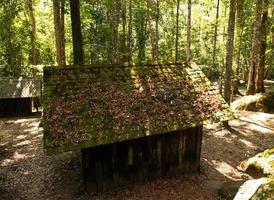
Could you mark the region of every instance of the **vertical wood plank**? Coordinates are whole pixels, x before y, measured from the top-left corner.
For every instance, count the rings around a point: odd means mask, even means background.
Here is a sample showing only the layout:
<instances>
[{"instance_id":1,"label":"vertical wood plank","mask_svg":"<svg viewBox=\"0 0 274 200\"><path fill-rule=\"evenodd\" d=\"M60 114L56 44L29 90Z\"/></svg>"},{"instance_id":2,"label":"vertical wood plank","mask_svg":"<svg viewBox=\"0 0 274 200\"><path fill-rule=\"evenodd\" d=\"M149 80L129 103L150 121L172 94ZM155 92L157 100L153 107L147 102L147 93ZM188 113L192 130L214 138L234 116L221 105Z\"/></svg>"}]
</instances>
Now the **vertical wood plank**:
<instances>
[{"instance_id":1,"label":"vertical wood plank","mask_svg":"<svg viewBox=\"0 0 274 200\"><path fill-rule=\"evenodd\" d=\"M202 139L202 127L197 127L191 129L174 132L166 134L151 136L128 141L96 147L82 150L82 160L84 180L89 188L89 191L96 192L100 192L119 187L131 183L144 181L153 179L158 177L183 173L191 173L197 171L200 165L200 158Z\"/></svg>"}]
</instances>

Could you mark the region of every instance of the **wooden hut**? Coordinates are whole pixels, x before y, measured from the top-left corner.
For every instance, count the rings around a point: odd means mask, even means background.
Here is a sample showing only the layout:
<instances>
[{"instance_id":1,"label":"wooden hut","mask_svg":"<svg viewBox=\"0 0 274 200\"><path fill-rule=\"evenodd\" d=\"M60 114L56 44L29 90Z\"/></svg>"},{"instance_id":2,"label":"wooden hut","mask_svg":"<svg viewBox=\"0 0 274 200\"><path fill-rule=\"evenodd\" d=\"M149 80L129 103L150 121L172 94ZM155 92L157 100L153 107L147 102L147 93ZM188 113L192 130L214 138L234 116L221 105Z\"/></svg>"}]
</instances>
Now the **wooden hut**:
<instances>
[{"instance_id":1,"label":"wooden hut","mask_svg":"<svg viewBox=\"0 0 274 200\"><path fill-rule=\"evenodd\" d=\"M13 116L18 116L27 115L31 113L32 111L32 99L35 98L40 98L41 96L41 81L39 80L20 78L14 79L16 78L0 78L0 117Z\"/></svg>"},{"instance_id":2,"label":"wooden hut","mask_svg":"<svg viewBox=\"0 0 274 200\"><path fill-rule=\"evenodd\" d=\"M80 67L72 66L64 68L45 68L44 75L44 143L46 152L50 154L73 150L81 150L83 171L84 178L89 190L97 192L131 183L152 179L156 177L168 175L197 172L200 166L200 158L202 139L202 128L204 124L229 120L233 117L229 107L197 66L178 63L169 64L122 66L86 66Z\"/></svg>"}]
</instances>

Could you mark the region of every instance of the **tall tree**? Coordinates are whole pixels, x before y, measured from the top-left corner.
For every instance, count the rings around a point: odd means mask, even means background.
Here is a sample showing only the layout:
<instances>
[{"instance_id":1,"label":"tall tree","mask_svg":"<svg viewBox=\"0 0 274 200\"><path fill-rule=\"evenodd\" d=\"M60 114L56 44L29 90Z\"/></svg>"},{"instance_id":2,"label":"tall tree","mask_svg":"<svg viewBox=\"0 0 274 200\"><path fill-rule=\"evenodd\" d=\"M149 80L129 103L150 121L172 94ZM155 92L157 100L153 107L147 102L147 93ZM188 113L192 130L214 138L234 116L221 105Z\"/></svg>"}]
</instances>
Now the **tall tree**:
<instances>
[{"instance_id":1,"label":"tall tree","mask_svg":"<svg viewBox=\"0 0 274 200\"><path fill-rule=\"evenodd\" d=\"M151 46L151 56L152 62L156 62L157 60L157 55L156 48L157 50L156 43L155 34L152 24L152 5L151 0L147 0L147 13L148 29L150 38Z\"/></svg>"},{"instance_id":2,"label":"tall tree","mask_svg":"<svg viewBox=\"0 0 274 200\"><path fill-rule=\"evenodd\" d=\"M213 58L212 63L213 67L215 67L216 57L216 47L217 43L218 29L219 13L219 6L220 0L217 0L216 13L216 15L214 27L214 31L213 46L213 53L212 60Z\"/></svg>"},{"instance_id":3,"label":"tall tree","mask_svg":"<svg viewBox=\"0 0 274 200\"><path fill-rule=\"evenodd\" d=\"M274 70L273 66L274 52L274 22L273 24L272 22L271 31L271 44L270 46L271 52L269 60L269 65L268 69L266 73L266 78L269 78L271 73L271 70ZM274 20L274 6L272 6L272 16L271 21L273 22Z\"/></svg>"},{"instance_id":4,"label":"tall tree","mask_svg":"<svg viewBox=\"0 0 274 200\"><path fill-rule=\"evenodd\" d=\"M241 57L241 53L243 40L243 36L244 26L245 20L243 16L243 0L239 0L238 2L237 0L236 11L236 30L237 28L236 37L236 41L238 45L237 44L235 55L236 53L236 68L234 71L233 89L233 93L235 94L239 94L241 95L238 88L239 84L239 74Z\"/></svg>"},{"instance_id":5,"label":"tall tree","mask_svg":"<svg viewBox=\"0 0 274 200\"><path fill-rule=\"evenodd\" d=\"M228 27L227 31L228 35L226 49L226 64L225 75L224 94L224 98L230 105L232 92L231 90L231 86L232 68L233 58L234 38L235 22L236 4L236 0L230 0L230 7L229 16Z\"/></svg>"},{"instance_id":6,"label":"tall tree","mask_svg":"<svg viewBox=\"0 0 274 200\"><path fill-rule=\"evenodd\" d=\"M263 1L261 0L257 0L256 5L256 17L253 29L252 48L250 64L249 69L249 73L247 89L246 94L249 95L254 95L255 93L255 82L256 72L257 66L259 62L259 57L260 41L259 43L260 35L261 17L262 11L262 7Z\"/></svg>"},{"instance_id":7,"label":"tall tree","mask_svg":"<svg viewBox=\"0 0 274 200\"><path fill-rule=\"evenodd\" d=\"M84 56L83 45L81 27L80 6L80 4L79 0L70 0L71 21L72 29L73 48L73 56L74 64L79 65L84 64Z\"/></svg>"},{"instance_id":8,"label":"tall tree","mask_svg":"<svg viewBox=\"0 0 274 200\"><path fill-rule=\"evenodd\" d=\"M176 11L176 34L175 38L176 36L175 43L175 60L176 62L179 61L179 46L178 48L179 42L179 12L180 0L177 0Z\"/></svg>"},{"instance_id":9,"label":"tall tree","mask_svg":"<svg viewBox=\"0 0 274 200\"><path fill-rule=\"evenodd\" d=\"M65 46L65 41L64 18L64 0L53 0L54 21L55 37L55 41L56 53L57 61L58 65L66 65Z\"/></svg>"},{"instance_id":10,"label":"tall tree","mask_svg":"<svg viewBox=\"0 0 274 200\"><path fill-rule=\"evenodd\" d=\"M127 61L127 44L126 45L127 39L126 29L127 27L126 28L127 20L127 11L126 13L127 8L127 4L126 0L121 0L121 11L122 27L122 42L121 46L122 56L122 61L125 62Z\"/></svg>"},{"instance_id":11,"label":"tall tree","mask_svg":"<svg viewBox=\"0 0 274 200\"><path fill-rule=\"evenodd\" d=\"M119 62L118 51L118 35L119 17L119 0L113 0L112 3L112 25L111 23L112 29L112 63L117 63Z\"/></svg>"},{"instance_id":12,"label":"tall tree","mask_svg":"<svg viewBox=\"0 0 274 200\"><path fill-rule=\"evenodd\" d=\"M257 67L256 76L255 83L256 81L256 86L255 88L257 93L264 92L265 92L264 83L264 77L265 63L266 49L267 43L267 39L268 15L268 7L269 3L268 0L264 0L263 3L263 8L261 24L260 37L260 43L259 58L259 62Z\"/></svg>"},{"instance_id":13,"label":"tall tree","mask_svg":"<svg viewBox=\"0 0 274 200\"><path fill-rule=\"evenodd\" d=\"M188 12L187 27L187 48L186 55L187 61L190 61L191 57L191 13L192 1L190 0L188 0Z\"/></svg>"},{"instance_id":14,"label":"tall tree","mask_svg":"<svg viewBox=\"0 0 274 200\"><path fill-rule=\"evenodd\" d=\"M128 22L128 36L127 41L128 39L127 43L128 55L128 62L130 62L131 64L132 60L132 0L128 0L129 3L128 8L128 14L129 12L128 16L129 14L128 19L129 17Z\"/></svg>"},{"instance_id":15,"label":"tall tree","mask_svg":"<svg viewBox=\"0 0 274 200\"><path fill-rule=\"evenodd\" d=\"M34 66L35 65L37 64L36 51L36 40L37 36L36 31L36 24L35 13L33 4L33 0L29 0L28 2L27 0L27 5L28 7L30 20L31 26L31 43L32 51L31 62Z\"/></svg>"},{"instance_id":16,"label":"tall tree","mask_svg":"<svg viewBox=\"0 0 274 200\"><path fill-rule=\"evenodd\" d=\"M147 26L146 11L143 6L141 1L137 1L136 11L134 13L134 21L136 37L137 53L137 58L138 62L144 62L145 60L146 54L146 50L147 32Z\"/></svg>"},{"instance_id":17,"label":"tall tree","mask_svg":"<svg viewBox=\"0 0 274 200\"><path fill-rule=\"evenodd\" d=\"M158 56L159 52L159 28L160 12L160 0L156 0L156 16L155 31L155 38L156 42L155 40L156 45L155 43L156 47L156 59L158 62L159 58L159 54Z\"/></svg>"}]
</instances>

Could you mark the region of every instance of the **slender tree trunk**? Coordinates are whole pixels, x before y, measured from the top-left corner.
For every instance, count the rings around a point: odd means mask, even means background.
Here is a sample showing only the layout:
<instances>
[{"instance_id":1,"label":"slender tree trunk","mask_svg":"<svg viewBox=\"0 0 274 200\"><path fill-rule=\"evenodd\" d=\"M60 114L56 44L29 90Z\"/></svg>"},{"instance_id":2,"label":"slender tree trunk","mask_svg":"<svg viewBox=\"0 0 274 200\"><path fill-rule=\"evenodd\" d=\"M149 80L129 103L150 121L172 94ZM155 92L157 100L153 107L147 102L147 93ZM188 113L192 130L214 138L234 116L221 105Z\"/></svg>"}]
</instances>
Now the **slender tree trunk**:
<instances>
[{"instance_id":1,"label":"slender tree trunk","mask_svg":"<svg viewBox=\"0 0 274 200\"><path fill-rule=\"evenodd\" d=\"M266 72L265 76L266 78L270 78L271 74L271 71L273 67L272 64L273 66L274 50L274 25L272 22L271 33L272 38L271 41L271 52L269 60L269 66L267 71ZM272 16L271 20L273 23L274 19L274 6L272 6Z\"/></svg>"},{"instance_id":2,"label":"slender tree trunk","mask_svg":"<svg viewBox=\"0 0 274 200\"><path fill-rule=\"evenodd\" d=\"M259 63L257 68L256 79L256 93L263 93L265 92L264 83L264 79L265 61L265 57L267 42L267 38L268 16L268 4L269 4L268 0L264 0L263 5L263 9L261 25L260 47L259 58Z\"/></svg>"},{"instance_id":3,"label":"slender tree trunk","mask_svg":"<svg viewBox=\"0 0 274 200\"><path fill-rule=\"evenodd\" d=\"M238 39L238 43L236 57L237 61L234 79L233 82L233 93L236 94L242 95L239 91L238 87L239 85L239 75L241 55L242 43L242 39L244 27L244 20L242 16L243 2L242 0L241 0L237 2L236 9L236 16L237 30L237 34L236 38Z\"/></svg>"},{"instance_id":4,"label":"slender tree trunk","mask_svg":"<svg viewBox=\"0 0 274 200\"><path fill-rule=\"evenodd\" d=\"M186 55L187 61L188 63L191 59L191 8L192 4L191 0L188 0L188 13L187 28L187 50Z\"/></svg>"},{"instance_id":5,"label":"slender tree trunk","mask_svg":"<svg viewBox=\"0 0 274 200\"><path fill-rule=\"evenodd\" d=\"M213 58L212 63L214 68L216 63L216 60L215 62L216 58L216 48L217 40L218 32L218 28L219 12L219 4L220 0L217 0L216 12L216 16L214 28L214 32L213 47Z\"/></svg>"},{"instance_id":6,"label":"slender tree trunk","mask_svg":"<svg viewBox=\"0 0 274 200\"><path fill-rule=\"evenodd\" d=\"M255 82L256 72L259 61L259 53L260 45L259 41L260 33L261 20L262 8L262 0L257 0L256 11L256 19L254 24L253 35L252 44L251 61L250 59L249 73L247 89L246 94L249 95L254 95L255 93Z\"/></svg>"},{"instance_id":7,"label":"slender tree trunk","mask_svg":"<svg viewBox=\"0 0 274 200\"><path fill-rule=\"evenodd\" d=\"M53 0L53 5L54 17L54 21L55 37L55 41L56 51L57 61L58 65L62 65L61 48L61 34L60 29L61 25L60 12L60 4L59 0Z\"/></svg>"},{"instance_id":8,"label":"slender tree trunk","mask_svg":"<svg viewBox=\"0 0 274 200\"><path fill-rule=\"evenodd\" d=\"M83 45L81 29L81 25L80 8L80 1L78 0L70 0L71 19L72 30L73 48L73 52L74 64L76 65L80 65L84 64L84 56Z\"/></svg>"},{"instance_id":9,"label":"slender tree trunk","mask_svg":"<svg viewBox=\"0 0 274 200\"><path fill-rule=\"evenodd\" d=\"M221 76L219 80L219 92L223 97L224 93L224 81L225 77L224 79L225 65L225 60L223 56L222 57L221 63L222 61L221 68ZM223 26L222 37L223 41L225 41L226 37L226 26ZM224 16L223 16L226 20L227 14L227 3L225 3L224 8ZM225 51L224 49L221 50Z\"/></svg>"},{"instance_id":10,"label":"slender tree trunk","mask_svg":"<svg viewBox=\"0 0 274 200\"><path fill-rule=\"evenodd\" d=\"M242 39L244 26L242 25L241 24L241 29L239 35L239 43L238 48L237 63L237 72L239 72L240 67L241 55L242 43ZM239 76L239 73L238 74Z\"/></svg>"},{"instance_id":11,"label":"slender tree trunk","mask_svg":"<svg viewBox=\"0 0 274 200\"><path fill-rule=\"evenodd\" d=\"M113 11L112 18L112 63L117 63L119 62L118 47L118 35L119 17L119 4L118 0L113 0L112 7L112 13Z\"/></svg>"},{"instance_id":12,"label":"slender tree trunk","mask_svg":"<svg viewBox=\"0 0 274 200\"><path fill-rule=\"evenodd\" d=\"M159 55L159 27L160 11L160 0L156 0L156 7L157 11L156 20L156 26L155 24L156 28L155 26L156 31L155 35L156 39L155 37L156 42L155 40L156 50L156 59L158 62L159 57L158 53Z\"/></svg>"},{"instance_id":13,"label":"slender tree trunk","mask_svg":"<svg viewBox=\"0 0 274 200\"><path fill-rule=\"evenodd\" d=\"M65 0L61 0L61 16L60 29L61 45L61 59L62 63L60 64L65 65L66 65L66 61L65 44Z\"/></svg>"},{"instance_id":14,"label":"slender tree trunk","mask_svg":"<svg viewBox=\"0 0 274 200\"><path fill-rule=\"evenodd\" d=\"M147 14L148 28L149 34L151 41L151 54L152 58L151 58L153 63L157 61L156 50L156 46L155 35L152 25L152 18L151 20L152 9L151 0L147 0Z\"/></svg>"},{"instance_id":15,"label":"slender tree trunk","mask_svg":"<svg viewBox=\"0 0 274 200\"><path fill-rule=\"evenodd\" d=\"M175 46L176 50L175 48L175 60L176 62L179 61L179 46L178 48L179 42L179 12L180 0L177 0L177 4L176 19L176 33Z\"/></svg>"},{"instance_id":16,"label":"slender tree trunk","mask_svg":"<svg viewBox=\"0 0 274 200\"><path fill-rule=\"evenodd\" d=\"M234 39L235 21L236 5L236 1L234 0L230 0L230 10L229 15L228 30L227 28L228 34L227 44L226 55L226 67L225 76L224 99L228 102L226 103L230 104L232 95L231 81L232 73L233 55Z\"/></svg>"},{"instance_id":17,"label":"slender tree trunk","mask_svg":"<svg viewBox=\"0 0 274 200\"><path fill-rule=\"evenodd\" d=\"M127 8L127 4L126 0L122 0L121 5L122 8L121 9L122 28L122 43L121 47L122 53L122 61L125 62L127 61L127 43L126 45L127 39L126 30L127 20L126 18L127 14L126 10Z\"/></svg>"},{"instance_id":18,"label":"slender tree trunk","mask_svg":"<svg viewBox=\"0 0 274 200\"><path fill-rule=\"evenodd\" d=\"M29 0L27 3L29 11L30 20L31 24L31 41L32 53L32 57L31 61L32 65L36 65L37 64L36 51L36 25L35 12L33 6L33 0Z\"/></svg>"},{"instance_id":19,"label":"slender tree trunk","mask_svg":"<svg viewBox=\"0 0 274 200\"><path fill-rule=\"evenodd\" d=\"M128 62L130 62L131 64L132 60L132 0L128 0L129 2L129 6L128 11L129 15L128 26L128 39L127 37L128 42L127 47L128 45Z\"/></svg>"}]
</instances>

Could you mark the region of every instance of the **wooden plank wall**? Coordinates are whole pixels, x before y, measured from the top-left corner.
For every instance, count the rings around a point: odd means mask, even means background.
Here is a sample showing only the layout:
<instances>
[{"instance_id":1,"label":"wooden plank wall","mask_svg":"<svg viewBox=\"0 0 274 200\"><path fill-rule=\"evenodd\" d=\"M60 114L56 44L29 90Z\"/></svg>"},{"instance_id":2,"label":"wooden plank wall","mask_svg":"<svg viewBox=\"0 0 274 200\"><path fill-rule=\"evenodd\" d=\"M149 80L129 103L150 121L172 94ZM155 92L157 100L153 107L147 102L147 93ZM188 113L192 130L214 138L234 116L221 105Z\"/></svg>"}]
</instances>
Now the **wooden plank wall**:
<instances>
[{"instance_id":1,"label":"wooden plank wall","mask_svg":"<svg viewBox=\"0 0 274 200\"><path fill-rule=\"evenodd\" d=\"M200 158L202 139L202 126L197 127L171 133L146 137L134 140L111 144L82 150L82 159L83 175L88 191L93 192L101 192L126 185L132 183L145 181L164 176L170 176L187 173L193 173L199 171L200 165Z\"/></svg>"}]
</instances>

